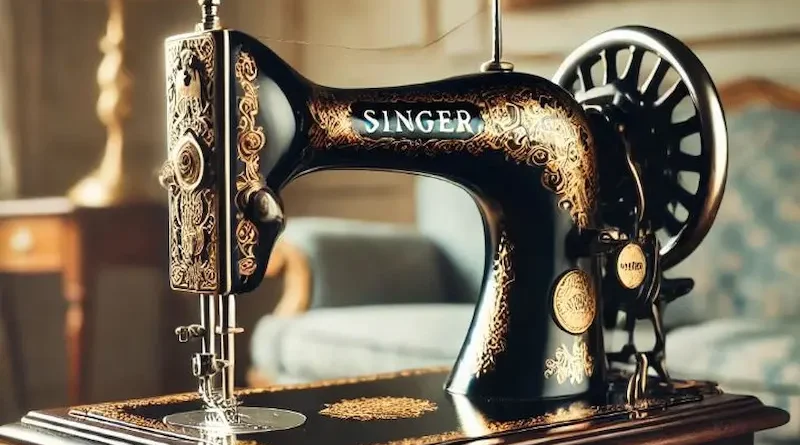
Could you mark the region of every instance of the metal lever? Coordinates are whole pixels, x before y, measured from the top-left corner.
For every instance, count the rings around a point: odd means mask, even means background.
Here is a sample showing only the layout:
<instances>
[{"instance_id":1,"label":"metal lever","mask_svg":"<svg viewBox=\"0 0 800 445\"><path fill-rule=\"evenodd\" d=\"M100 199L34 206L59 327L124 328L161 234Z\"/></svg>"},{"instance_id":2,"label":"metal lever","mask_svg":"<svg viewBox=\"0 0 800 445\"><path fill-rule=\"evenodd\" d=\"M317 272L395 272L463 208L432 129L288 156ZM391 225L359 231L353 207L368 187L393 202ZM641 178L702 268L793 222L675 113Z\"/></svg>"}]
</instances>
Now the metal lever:
<instances>
[{"instance_id":1,"label":"metal lever","mask_svg":"<svg viewBox=\"0 0 800 445\"><path fill-rule=\"evenodd\" d=\"M637 203L635 210L636 214L633 226L632 238L639 238L640 234L639 232L644 218L645 206L645 196L641 176L638 168L633 159L632 148L628 136L627 129L624 125L620 124L617 129L624 147L625 153L625 160L633 181L636 193Z\"/></svg>"},{"instance_id":2,"label":"metal lever","mask_svg":"<svg viewBox=\"0 0 800 445\"><path fill-rule=\"evenodd\" d=\"M175 329L175 333L180 343L187 343L188 341L204 337L206 330L202 325L197 324L193 324L188 326L181 326Z\"/></svg>"}]
</instances>

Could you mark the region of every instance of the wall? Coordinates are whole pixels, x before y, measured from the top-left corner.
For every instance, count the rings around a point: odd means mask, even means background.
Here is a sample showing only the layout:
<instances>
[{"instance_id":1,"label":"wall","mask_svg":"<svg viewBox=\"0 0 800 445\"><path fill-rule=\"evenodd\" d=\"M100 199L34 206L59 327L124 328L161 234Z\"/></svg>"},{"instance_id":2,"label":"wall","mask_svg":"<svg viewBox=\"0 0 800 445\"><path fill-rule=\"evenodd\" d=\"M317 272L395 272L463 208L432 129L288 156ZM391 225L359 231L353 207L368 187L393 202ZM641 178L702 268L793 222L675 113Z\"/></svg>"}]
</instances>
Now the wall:
<instances>
[{"instance_id":1,"label":"wall","mask_svg":"<svg viewBox=\"0 0 800 445\"><path fill-rule=\"evenodd\" d=\"M411 0L378 2L367 0L227 0L221 6L225 24L258 36L314 82L337 86L375 86L412 83L472 72L490 55L490 16L486 0ZM592 35L614 26L635 23L661 28L690 42L719 84L746 75L762 75L789 84L800 84L800 60L783 56L800 52L800 15L792 0L712 0L669 2L654 1L596 0L564 2L541 2L541 8L506 11L504 18L505 58L514 62L518 70L550 77L567 54ZM101 1L64 0L13 0L17 35L24 39L17 46L18 107L22 124L20 156L23 196L61 194L98 163L106 135L96 116L96 70L101 58L97 42L104 31L105 7ZM154 199L164 199L156 183L154 174L163 159L164 111L162 80L162 41L166 36L189 30L198 13L195 1L126 0L127 66L133 79L132 112L126 126L126 162ZM326 172L299 179L284 192L289 215L315 214L407 222L413 221L412 176L366 172ZM285 43L281 40L305 41L310 45ZM447 31L446 39L431 43Z\"/></svg>"},{"instance_id":2,"label":"wall","mask_svg":"<svg viewBox=\"0 0 800 445\"><path fill-rule=\"evenodd\" d=\"M18 111L22 117L19 156L21 182L20 193L23 197L61 195L98 164L105 140L105 133L95 111L98 90L96 76L101 57L98 42L105 31L106 9L103 2L73 1L14 0L15 28L25 49L17 52ZM226 26L243 30L262 39L291 64L315 81L345 86L359 80L353 73L366 72L363 65L349 71L335 50L321 58L316 50L306 51L306 45L281 43L276 39L324 42L348 28L353 36L363 36L359 23L374 23L367 32L383 32L384 40L391 40L385 32L385 23L420 24L425 2L420 0L405 3L411 15L401 11L402 23L391 14L384 14L383 21L373 20L374 12L384 10L362 0L347 2L272 0L268 1L238 0L223 2L222 16ZM164 116L163 81L163 39L170 35L190 31L199 13L195 1L125 1L126 68L133 82L131 94L131 113L125 124L125 162L131 174L153 199L164 200L164 195L156 180L156 172L163 159ZM414 215L409 193L412 178L400 175L344 172L331 172L300 179L284 192L289 215L312 214L410 222ZM409 40L419 40L421 29L404 26ZM331 16L350 18L350 24L329 20ZM392 80L400 81L405 76L399 70ZM341 16L342 10L358 12Z\"/></svg>"},{"instance_id":3,"label":"wall","mask_svg":"<svg viewBox=\"0 0 800 445\"><path fill-rule=\"evenodd\" d=\"M18 107L23 117L21 157L23 183L22 194L26 196L56 195L64 192L99 162L105 140L105 133L95 111L98 94L97 69L102 57L98 41L104 33L107 10L103 1L70 1L14 0L17 43L17 65ZM143 182L147 191L157 198L163 195L155 180L155 172L163 159L164 142L163 41L169 35L191 31L199 10L194 1L144 1L125 1L126 67L133 83L130 99L132 112L126 123L125 142L125 162L130 165L137 181ZM290 1L249 2L257 15L245 13L244 2L229 2L227 19L235 26L239 19L245 24L255 16L260 18L261 26L279 29L292 21L284 20Z\"/></svg>"},{"instance_id":4,"label":"wall","mask_svg":"<svg viewBox=\"0 0 800 445\"><path fill-rule=\"evenodd\" d=\"M222 7L227 26L239 28L262 39L313 81L334 86L376 86L422 82L447 76L474 72L489 55L490 26L485 0L398 0L379 2L372 0L225 0ZM666 2L654 1L592 1L589 7L577 2L530 11L522 10L506 14L505 30L506 58L514 62L519 70L550 77L568 52L595 33L616 25L636 22L663 28L690 41L718 83L749 75L762 75L793 85L800 85L800 60L786 55L800 54L800 20L794 0L714 0ZM25 196L60 195L98 163L105 135L94 110L97 96L96 71L101 58L97 43L104 30L106 11L102 2L75 0L14 0L18 110L22 127L20 151L22 192ZM127 0L127 65L133 80L132 113L126 125L126 160L155 199L164 199L153 174L164 158L163 38L189 30L198 14L195 0ZM284 195L290 216L313 214L410 223L413 219L413 176L368 172L331 172L308 175L289 186ZM44 382L32 403L37 406L51 406L63 403L63 377L56 374L64 367L60 341L61 321L58 283L19 280L15 295L25 295L22 310L35 315L25 340L26 350L36 351L29 364L38 382ZM154 300L130 300L147 294L147 288L160 285L143 271L112 271L102 281L100 294L114 296L103 301L104 322L112 331L116 323L131 322L141 329L155 329L157 307ZM145 377L161 353L143 341L137 348L114 353L114 344L101 346L106 352L97 364L98 370L125 359L131 368L123 374L107 374L96 390L99 398L127 397L115 389L116 378L138 380L138 388L128 389L142 395L160 391L159 383ZM269 305L267 290L261 297L244 300L242 314L265 314ZM185 309L166 322L170 325L194 319L193 302L188 302ZM309 41L311 45L281 43L286 39ZM456 27L443 41L424 46ZM41 348L48 340L58 346ZM52 309L41 315L41 307Z\"/></svg>"}]
</instances>

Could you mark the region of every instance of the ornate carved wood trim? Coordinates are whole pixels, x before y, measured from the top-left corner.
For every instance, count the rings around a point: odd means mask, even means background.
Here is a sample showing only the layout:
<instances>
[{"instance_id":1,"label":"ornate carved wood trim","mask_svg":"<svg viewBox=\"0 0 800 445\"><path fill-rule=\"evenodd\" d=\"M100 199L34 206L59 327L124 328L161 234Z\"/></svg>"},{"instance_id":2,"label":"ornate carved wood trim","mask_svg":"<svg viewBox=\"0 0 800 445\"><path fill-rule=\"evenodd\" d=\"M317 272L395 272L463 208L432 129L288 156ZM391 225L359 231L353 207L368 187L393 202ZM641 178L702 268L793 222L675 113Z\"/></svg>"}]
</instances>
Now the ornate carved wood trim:
<instances>
[{"instance_id":1,"label":"ornate carved wood trim","mask_svg":"<svg viewBox=\"0 0 800 445\"><path fill-rule=\"evenodd\" d=\"M745 106L758 103L771 105L780 108L796 111L800 111L800 90L781 84L765 78L751 77L723 84L719 89L719 93L723 102L724 110L729 111L740 109Z\"/></svg>"},{"instance_id":2,"label":"ornate carved wood trim","mask_svg":"<svg viewBox=\"0 0 800 445\"><path fill-rule=\"evenodd\" d=\"M253 367L252 367L247 371L246 379L248 387L253 388L264 388L269 387L275 384L275 382L262 374L262 373Z\"/></svg>"},{"instance_id":3,"label":"ornate carved wood trim","mask_svg":"<svg viewBox=\"0 0 800 445\"><path fill-rule=\"evenodd\" d=\"M306 256L299 248L284 240L278 240L267 267L266 276L271 277L281 276L283 280L283 292L272 314L278 316L293 316L307 311L311 301L312 279L312 271Z\"/></svg>"}]
</instances>

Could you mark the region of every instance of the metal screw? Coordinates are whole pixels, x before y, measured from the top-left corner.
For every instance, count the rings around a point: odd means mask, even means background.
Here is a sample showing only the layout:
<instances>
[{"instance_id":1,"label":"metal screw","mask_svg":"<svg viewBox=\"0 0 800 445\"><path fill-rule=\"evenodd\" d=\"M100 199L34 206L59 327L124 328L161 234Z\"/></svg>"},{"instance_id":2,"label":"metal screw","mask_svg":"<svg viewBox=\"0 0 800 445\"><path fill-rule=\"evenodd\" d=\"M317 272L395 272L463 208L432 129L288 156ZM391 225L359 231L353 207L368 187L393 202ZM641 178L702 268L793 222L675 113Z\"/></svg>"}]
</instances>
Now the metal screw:
<instances>
[{"instance_id":1,"label":"metal screw","mask_svg":"<svg viewBox=\"0 0 800 445\"><path fill-rule=\"evenodd\" d=\"M212 30L220 28L220 23L218 15L218 9L221 3L221 0L198 0L198 4L201 6L202 12L202 22L197 26L202 30Z\"/></svg>"}]
</instances>

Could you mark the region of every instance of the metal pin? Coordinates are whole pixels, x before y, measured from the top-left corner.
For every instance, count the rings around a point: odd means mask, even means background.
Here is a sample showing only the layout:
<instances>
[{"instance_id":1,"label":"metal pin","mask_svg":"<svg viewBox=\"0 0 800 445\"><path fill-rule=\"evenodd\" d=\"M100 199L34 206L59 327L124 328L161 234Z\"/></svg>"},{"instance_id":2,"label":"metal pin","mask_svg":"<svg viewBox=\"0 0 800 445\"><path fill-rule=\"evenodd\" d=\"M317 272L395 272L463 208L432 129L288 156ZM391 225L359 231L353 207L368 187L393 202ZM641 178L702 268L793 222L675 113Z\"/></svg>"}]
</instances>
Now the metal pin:
<instances>
[{"instance_id":1,"label":"metal pin","mask_svg":"<svg viewBox=\"0 0 800 445\"><path fill-rule=\"evenodd\" d=\"M201 6L202 12L202 21L197 27L199 31L220 29L220 22L218 14L218 9L221 3L221 0L198 0L198 4Z\"/></svg>"},{"instance_id":2,"label":"metal pin","mask_svg":"<svg viewBox=\"0 0 800 445\"><path fill-rule=\"evenodd\" d=\"M502 19L501 0L493 0L493 43L492 60L485 62L481 65L481 71L485 72L494 71L508 72L513 71L514 67L512 63L502 60Z\"/></svg>"}]
</instances>

